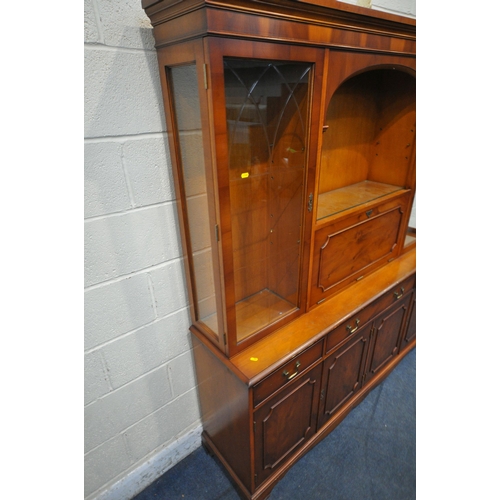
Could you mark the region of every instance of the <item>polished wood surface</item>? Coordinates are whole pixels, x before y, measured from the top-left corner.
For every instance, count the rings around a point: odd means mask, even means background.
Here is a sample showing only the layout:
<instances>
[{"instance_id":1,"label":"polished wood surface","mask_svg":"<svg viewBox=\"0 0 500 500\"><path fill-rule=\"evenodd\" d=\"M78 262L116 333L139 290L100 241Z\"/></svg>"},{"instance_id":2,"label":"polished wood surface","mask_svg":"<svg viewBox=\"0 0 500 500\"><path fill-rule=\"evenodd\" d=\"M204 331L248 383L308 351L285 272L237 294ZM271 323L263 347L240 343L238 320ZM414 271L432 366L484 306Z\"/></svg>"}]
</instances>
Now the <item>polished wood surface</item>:
<instances>
[{"instance_id":1,"label":"polished wood surface","mask_svg":"<svg viewBox=\"0 0 500 500\"><path fill-rule=\"evenodd\" d=\"M416 235L407 228L415 192L415 129L416 20L329 0L141 0L153 26L176 189L191 312L194 356L205 447L220 459L244 499L265 500L276 483L308 450L326 436L397 364L416 343ZM182 115L176 107L189 102L188 94L175 98L175 73L183 73L188 64L197 85L199 126L185 128ZM268 79L268 70L285 73L293 67L306 69L307 79L293 75ZM195 165L184 163L194 150L200 159Z\"/></svg>"},{"instance_id":2,"label":"polished wood surface","mask_svg":"<svg viewBox=\"0 0 500 500\"><path fill-rule=\"evenodd\" d=\"M343 405L361 389L363 382L365 365L368 349L371 330L371 323L363 327L355 333L348 342L343 343L332 352L324 362L322 389L322 403L320 407L318 427L320 427Z\"/></svg>"},{"instance_id":3,"label":"polished wood surface","mask_svg":"<svg viewBox=\"0 0 500 500\"><path fill-rule=\"evenodd\" d=\"M332 297L312 310L231 358L231 362L250 384L255 384L275 369L295 356L305 348L313 343L357 312L362 310L368 302L383 295L387 292L391 292L400 283L414 275L416 266L416 250L414 250L389 263L379 270L357 282L347 289ZM389 300L393 300L390 295Z\"/></svg>"},{"instance_id":4,"label":"polished wood surface","mask_svg":"<svg viewBox=\"0 0 500 500\"><path fill-rule=\"evenodd\" d=\"M398 354L401 337L406 323L411 295L408 295L393 306L377 320L374 326L373 340L367 368L367 380L373 376L386 364Z\"/></svg>"},{"instance_id":5,"label":"polished wood surface","mask_svg":"<svg viewBox=\"0 0 500 500\"><path fill-rule=\"evenodd\" d=\"M348 79L334 92L328 104L322 140L322 152L320 170L319 190L320 194L362 182L367 180L405 188L411 162L415 137L415 78L405 72L392 69L372 69Z\"/></svg>"},{"instance_id":6,"label":"polished wood surface","mask_svg":"<svg viewBox=\"0 0 500 500\"><path fill-rule=\"evenodd\" d=\"M394 195L387 201L363 205L349 216L343 215L316 230L314 238L314 253L312 261L312 274L309 301L311 307L366 275L400 255L405 238L404 225L409 199L409 192L397 191L398 196Z\"/></svg>"},{"instance_id":7,"label":"polished wood surface","mask_svg":"<svg viewBox=\"0 0 500 500\"><path fill-rule=\"evenodd\" d=\"M323 341L321 340L303 351L298 356L287 363L282 365L279 369L273 372L263 380L254 386L253 396L254 395L253 401L254 407L258 406L264 401L276 392L292 382L296 378L300 376L304 373L321 359L323 355Z\"/></svg>"},{"instance_id":8,"label":"polished wood surface","mask_svg":"<svg viewBox=\"0 0 500 500\"><path fill-rule=\"evenodd\" d=\"M244 497L253 500L266 498L276 481L312 446L325 437L370 390L384 378L416 343L414 334L415 316L411 311L414 301L415 279L415 261L406 255L397 259L403 266L396 269L390 264L379 271L379 286L386 271L390 271L391 286L385 287L382 295L372 294L359 309L353 308L353 301L343 312L349 311L349 317L327 334L323 333L311 346L305 347L259 382L250 379L231 361L218 352L215 347L197 333L195 341L195 357L204 426L203 440L208 449L219 457ZM362 290L352 286L344 292L346 301L355 299ZM244 442L235 447L235 433L247 439L251 446L249 451ZM318 307L306 315L310 320L322 310ZM328 302L333 304L340 294ZM258 362L254 356L250 361ZM248 450L251 458L248 463Z\"/></svg>"},{"instance_id":9,"label":"polished wood surface","mask_svg":"<svg viewBox=\"0 0 500 500\"><path fill-rule=\"evenodd\" d=\"M245 384L219 360L217 356L206 347L197 337L193 335L193 349L196 371L200 408L203 420L204 431L222 456L231 464L231 468L248 491L252 488L252 453L250 443L250 424L248 411L249 407L249 402L248 390Z\"/></svg>"},{"instance_id":10,"label":"polished wood surface","mask_svg":"<svg viewBox=\"0 0 500 500\"><path fill-rule=\"evenodd\" d=\"M413 290L413 294L410 303L407 324L407 326L402 336L400 348L400 351L404 351L409 346L416 340L416 290Z\"/></svg>"},{"instance_id":11,"label":"polished wood surface","mask_svg":"<svg viewBox=\"0 0 500 500\"><path fill-rule=\"evenodd\" d=\"M154 34L157 48L209 34L256 40L282 40L289 44L305 44L319 46L337 47L347 50L363 47L367 50L395 54L414 55L416 50L415 20L367 9L356 7L340 2L336 2L329 5L313 5L309 3L290 0L272 0L253 2L246 0L186 0L179 2L172 0L162 0L153 5L149 5L149 0L143 0L143 5L155 29ZM361 9L364 15L359 15L356 9Z\"/></svg>"},{"instance_id":12,"label":"polished wood surface","mask_svg":"<svg viewBox=\"0 0 500 500\"><path fill-rule=\"evenodd\" d=\"M295 452L314 436L316 431L318 406L321 382L321 364L312 370L294 381L287 389L286 393L281 393L269 401L254 413L255 431L255 462L256 486L260 485L263 481L281 467L291 453Z\"/></svg>"}]
</instances>

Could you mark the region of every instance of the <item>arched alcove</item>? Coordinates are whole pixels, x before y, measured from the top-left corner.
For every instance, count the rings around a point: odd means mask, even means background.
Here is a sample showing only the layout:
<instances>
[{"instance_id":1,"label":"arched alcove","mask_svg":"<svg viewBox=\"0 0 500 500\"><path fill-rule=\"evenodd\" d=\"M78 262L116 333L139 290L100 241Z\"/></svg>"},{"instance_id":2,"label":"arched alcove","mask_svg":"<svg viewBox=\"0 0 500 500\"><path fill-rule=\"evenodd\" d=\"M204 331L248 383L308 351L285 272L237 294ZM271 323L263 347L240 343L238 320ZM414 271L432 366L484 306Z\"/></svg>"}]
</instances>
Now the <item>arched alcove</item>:
<instances>
[{"instance_id":1,"label":"arched alcove","mask_svg":"<svg viewBox=\"0 0 500 500\"><path fill-rule=\"evenodd\" d=\"M318 210L318 220L404 188L414 188L411 173L414 155L416 117L415 78L406 71L392 67L367 70L344 81L334 93L327 106L321 152Z\"/></svg>"}]
</instances>

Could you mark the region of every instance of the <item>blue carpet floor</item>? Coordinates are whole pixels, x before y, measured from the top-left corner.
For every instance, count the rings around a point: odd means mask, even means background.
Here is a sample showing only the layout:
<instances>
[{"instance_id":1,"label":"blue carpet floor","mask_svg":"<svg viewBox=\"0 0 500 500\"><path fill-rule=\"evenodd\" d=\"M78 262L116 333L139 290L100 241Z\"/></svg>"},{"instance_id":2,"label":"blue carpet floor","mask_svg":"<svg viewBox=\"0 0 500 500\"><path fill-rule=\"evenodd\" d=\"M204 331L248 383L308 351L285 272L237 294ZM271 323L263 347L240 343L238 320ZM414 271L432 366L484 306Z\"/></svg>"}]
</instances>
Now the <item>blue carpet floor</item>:
<instances>
[{"instance_id":1,"label":"blue carpet floor","mask_svg":"<svg viewBox=\"0 0 500 500\"><path fill-rule=\"evenodd\" d=\"M344 420L334 431L294 465L272 491L269 500L313 500L317 499L342 500L410 500L416 498L416 349L413 349L399 364L386 380L373 390ZM199 448L167 472L137 496L133 500L236 500L240 499L218 460L209 456L203 448Z\"/></svg>"}]
</instances>

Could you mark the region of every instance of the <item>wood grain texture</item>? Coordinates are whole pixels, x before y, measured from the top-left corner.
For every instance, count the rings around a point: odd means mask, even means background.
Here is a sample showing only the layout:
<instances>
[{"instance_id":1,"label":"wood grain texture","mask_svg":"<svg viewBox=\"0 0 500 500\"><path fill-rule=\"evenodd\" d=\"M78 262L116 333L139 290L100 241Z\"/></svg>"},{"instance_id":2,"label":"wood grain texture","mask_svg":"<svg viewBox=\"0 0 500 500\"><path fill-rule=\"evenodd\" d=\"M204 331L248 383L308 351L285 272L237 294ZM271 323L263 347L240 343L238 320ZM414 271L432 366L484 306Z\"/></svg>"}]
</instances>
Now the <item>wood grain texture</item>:
<instances>
[{"instance_id":1,"label":"wood grain texture","mask_svg":"<svg viewBox=\"0 0 500 500\"><path fill-rule=\"evenodd\" d=\"M416 130L415 113L416 105L415 78L397 66L390 69L368 69L347 79L333 94L328 104L322 140L319 192L324 193L367 180L402 187L406 185L408 174L412 160Z\"/></svg>"},{"instance_id":2,"label":"wood grain texture","mask_svg":"<svg viewBox=\"0 0 500 500\"><path fill-rule=\"evenodd\" d=\"M255 428L256 458L256 487L283 465L288 457L306 444L306 442L315 435L321 379L321 366L317 365L314 369L295 380L288 388L286 393L281 392L254 413Z\"/></svg>"},{"instance_id":3,"label":"wood grain texture","mask_svg":"<svg viewBox=\"0 0 500 500\"><path fill-rule=\"evenodd\" d=\"M247 387L235 374L228 370L206 346L195 337L193 337L193 349L198 387L198 391L204 431L221 454L231 467L248 490L252 488L251 480L252 470L250 440L249 399Z\"/></svg>"},{"instance_id":4,"label":"wood grain texture","mask_svg":"<svg viewBox=\"0 0 500 500\"><path fill-rule=\"evenodd\" d=\"M367 302L381 296L386 292L415 273L416 263L416 251L414 250L386 265L382 268L321 304L307 313L231 358L231 363L248 379L250 384L255 384L279 366L295 356L303 349L316 341L349 317L364 308Z\"/></svg>"},{"instance_id":5,"label":"wood grain texture","mask_svg":"<svg viewBox=\"0 0 500 500\"><path fill-rule=\"evenodd\" d=\"M416 344L416 238L406 230L415 193L415 127L416 21L331 0L141 0L153 26L163 92L190 295L194 355L205 446L218 456L244 499L263 500L291 466L324 437L376 386ZM182 170L183 152L169 86L171 66L195 64L201 119L201 138L190 146L203 149L205 184L203 199L194 199L183 177L191 172ZM238 97L236 85L228 85L228 67L236 79L246 81L245 68L307 67L307 81L292 73L280 86L275 80L259 88L261 80L246 83ZM207 253L210 247L211 280L200 280L192 249ZM199 317L217 310L219 337ZM239 75L230 60L243 70ZM296 93L287 88L297 83Z\"/></svg>"},{"instance_id":6,"label":"wood grain texture","mask_svg":"<svg viewBox=\"0 0 500 500\"><path fill-rule=\"evenodd\" d=\"M323 395L322 403L320 407L318 427L322 426L334 413L360 390L362 386L371 329L371 325L369 324L358 330L350 340L334 350L324 362L322 387Z\"/></svg>"},{"instance_id":7,"label":"wood grain texture","mask_svg":"<svg viewBox=\"0 0 500 500\"><path fill-rule=\"evenodd\" d=\"M267 40L281 40L291 44L321 45L352 50L363 48L368 51L410 55L415 54L416 20L368 9L364 9L340 2L321 1L315 2L299 2L291 0L271 0L255 2L244 0L185 0L181 2L176 0L162 0L152 5L150 0L143 0L143 6L155 29L156 48L206 34L230 37Z\"/></svg>"}]
</instances>

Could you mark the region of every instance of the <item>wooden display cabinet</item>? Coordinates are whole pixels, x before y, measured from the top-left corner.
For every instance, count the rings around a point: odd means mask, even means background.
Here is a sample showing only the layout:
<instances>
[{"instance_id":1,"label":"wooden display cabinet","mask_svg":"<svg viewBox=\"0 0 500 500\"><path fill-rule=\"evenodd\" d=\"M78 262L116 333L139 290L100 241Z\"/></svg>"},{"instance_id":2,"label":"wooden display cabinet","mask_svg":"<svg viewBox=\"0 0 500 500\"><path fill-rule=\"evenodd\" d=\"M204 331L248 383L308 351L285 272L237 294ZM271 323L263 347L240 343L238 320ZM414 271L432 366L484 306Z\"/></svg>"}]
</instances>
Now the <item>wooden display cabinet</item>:
<instances>
[{"instance_id":1,"label":"wooden display cabinet","mask_svg":"<svg viewBox=\"0 0 500 500\"><path fill-rule=\"evenodd\" d=\"M416 344L416 233L408 224L415 193L415 20L328 0L141 0L153 24L175 181L192 320L191 326L205 446L221 460L244 499L266 498L275 484L298 459L327 434L377 385Z\"/></svg>"}]
</instances>

